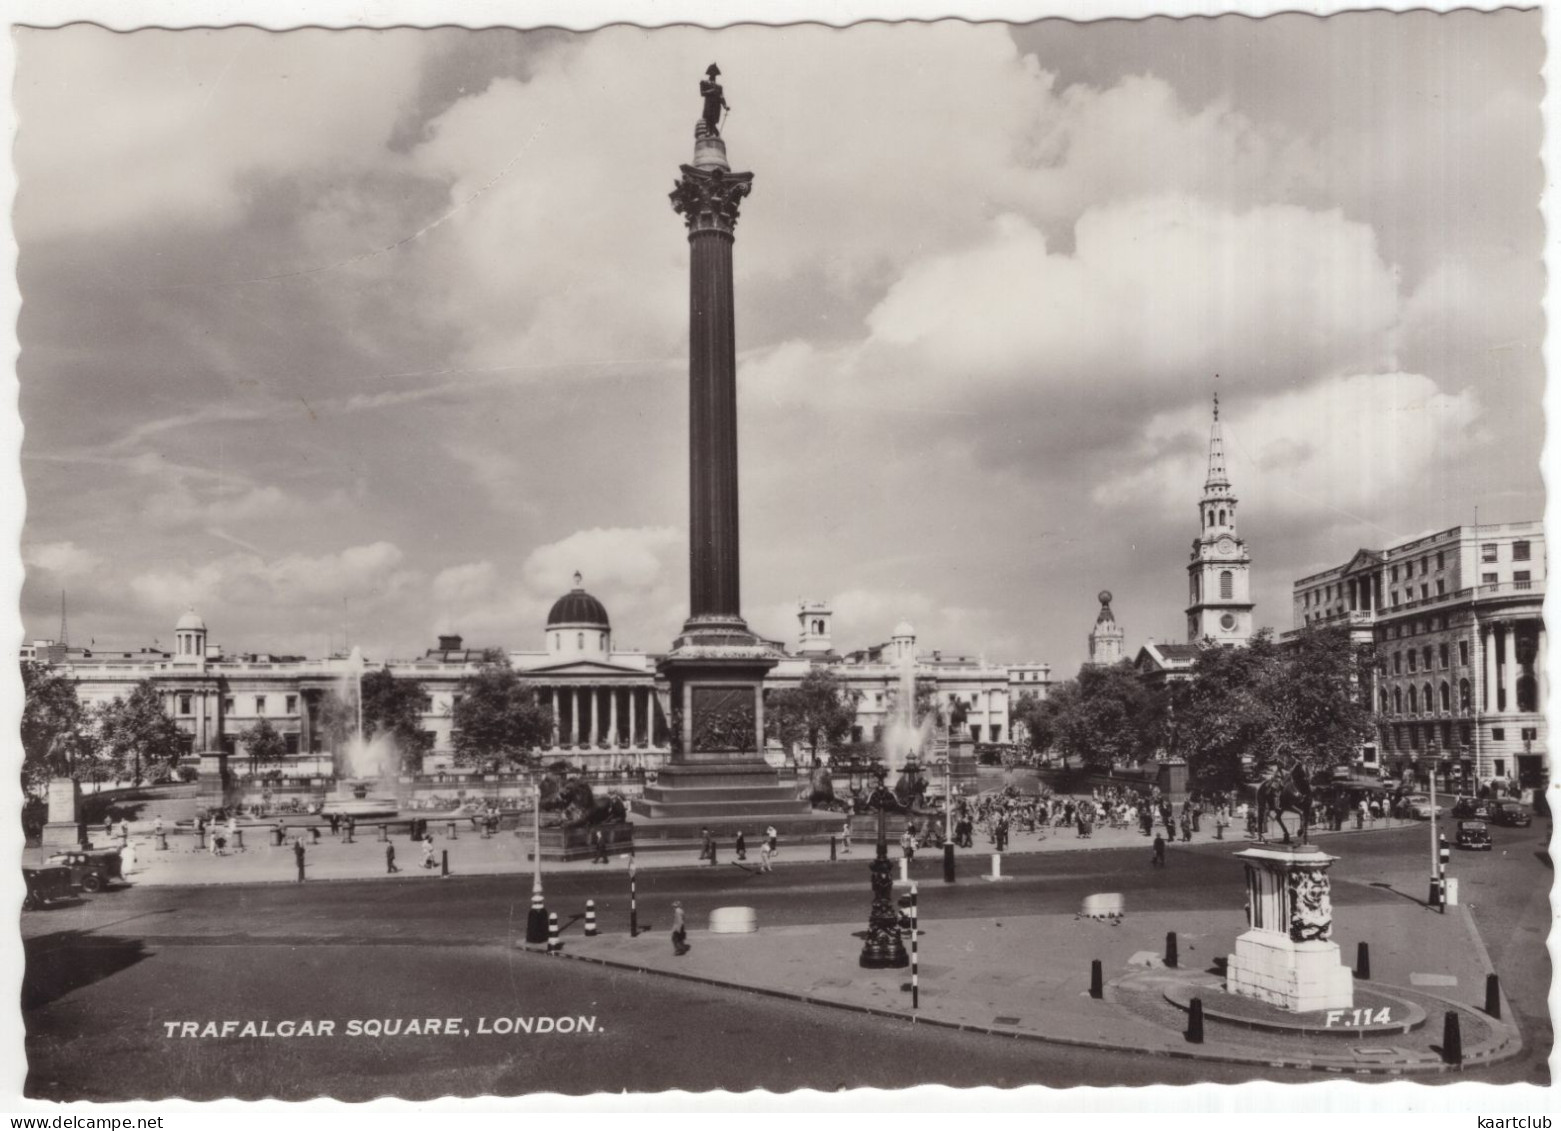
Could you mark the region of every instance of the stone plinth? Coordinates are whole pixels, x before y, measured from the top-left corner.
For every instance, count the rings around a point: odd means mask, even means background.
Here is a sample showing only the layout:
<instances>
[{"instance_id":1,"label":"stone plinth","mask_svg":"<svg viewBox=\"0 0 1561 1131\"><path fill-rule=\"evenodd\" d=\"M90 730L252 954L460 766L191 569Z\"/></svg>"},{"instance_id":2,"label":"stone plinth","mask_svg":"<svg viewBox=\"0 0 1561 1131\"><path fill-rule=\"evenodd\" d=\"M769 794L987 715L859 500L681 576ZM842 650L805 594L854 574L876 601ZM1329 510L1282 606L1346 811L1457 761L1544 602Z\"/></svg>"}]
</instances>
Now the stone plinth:
<instances>
[{"instance_id":1,"label":"stone plinth","mask_svg":"<svg viewBox=\"0 0 1561 1131\"><path fill-rule=\"evenodd\" d=\"M227 752L220 750L203 751L199 756L197 783L197 803L199 807L210 810L229 808L231 787Z\"/></svg>"},{"instance_id":2,"label":"stone plinth","mask_svg":"<svg viewBox=\"0 0 1561 1131\"><path fill-rule=\"evenodd\" d=\"M1352 1008L1354 994L1353 973L1341 960L1339 947L1331 938L1332 915L1328 869L1336 859L1309 845L1290 850L1278 847L1251 848L1236 854L1245 863L1250 928L1238 938L1226 965L1226 989L1228 993L1254 998L1293 1012Z\"/></svg>"},{"instance_id":3,"label":"stone plinth","mask_svg":"<svg viewBox=\"0 0 1561 1131\"><path fill-rule=\"evenodd\" d=\"M1183 759L1170 759L1158 763L1156 783L1162 794L1173 799L1184 798L1187 793L1188 765Z\"/></svg>"},{"instance_id":4,"label":"stone plinth","mask_svg":"<svg viewBox=\"0 0 1561 1131\"><path fill-rule=\"evenodd\" d=\"M591 840L592 832L602 831L609 856L617 856L635 851L634 826L631 822L610 822L595 826L583 824L570 826L547 826L540 829L540 854L543 861L560 862L594 858L597 851ZM534 857L535 852L527 854L529 859Z\"/></svg>"},{"instance_id":5,"label":"stone plinth","mask_svg":"<svg viewBox=\"0 0 1561 1131\"><path fill-rule=\"evenodd\" d=\"M47 800L47 821L41 833L41 844L46 847L74 847L84 841L84 832L80 820L80 788L78 783L68 778L54 778L49 781Z\"/></svg>"}]
</instances>

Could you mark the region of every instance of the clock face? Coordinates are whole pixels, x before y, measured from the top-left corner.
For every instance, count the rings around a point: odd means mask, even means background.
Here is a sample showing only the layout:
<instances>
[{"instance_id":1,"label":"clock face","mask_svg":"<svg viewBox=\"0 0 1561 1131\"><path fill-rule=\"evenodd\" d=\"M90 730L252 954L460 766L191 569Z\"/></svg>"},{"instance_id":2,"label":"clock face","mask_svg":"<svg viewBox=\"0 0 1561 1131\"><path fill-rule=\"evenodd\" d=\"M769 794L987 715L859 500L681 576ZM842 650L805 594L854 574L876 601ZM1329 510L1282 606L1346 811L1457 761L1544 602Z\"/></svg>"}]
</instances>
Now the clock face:
<instances>
[{"instance_id":1,"label":"clock face","mask_svg":"<svg viewBox=\"0 0 1561 1131\"><path fill-rule=\"evenodd\" d=\"M1220 624L1222 628L1228 631L1234 628L1236 624L1236 619L1232 614L1226 613L1220 617Z\"/></svg>"},{"instance_id":2,"label":"clock face","mask_svg":"<svg viewBox=\"0 0 1561 1131\"><path fill-rule=\"evenodd\" d=\"M1222 537L1219 541L1217 545L1218 550L1223 554L1231 554L1235 548L1235 544L1233 540L1228 537Z\"/></svg>"}]
</instances>

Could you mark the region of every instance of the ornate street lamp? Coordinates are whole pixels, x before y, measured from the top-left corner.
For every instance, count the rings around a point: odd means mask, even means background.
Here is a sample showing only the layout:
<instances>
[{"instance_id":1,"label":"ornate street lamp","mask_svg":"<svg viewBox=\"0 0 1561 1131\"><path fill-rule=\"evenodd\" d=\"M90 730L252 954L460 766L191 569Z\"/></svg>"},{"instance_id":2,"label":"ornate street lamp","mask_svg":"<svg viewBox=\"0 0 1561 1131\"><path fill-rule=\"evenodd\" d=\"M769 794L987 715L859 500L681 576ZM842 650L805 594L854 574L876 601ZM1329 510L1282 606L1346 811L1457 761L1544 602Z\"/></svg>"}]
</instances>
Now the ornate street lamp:
<instances>
[{"instance_id":1,"label":"ornate street lamp","mask_svg":"<svg viewBox=\"0 0 1561 1131\"><path fill-rule=\"evenodd\" d=\"M867 934L859 961L861 967L878 969L903 967L909 964L909 958L902 940L899 925L900 918L892 897L892 880L886 836L886 814L888 810L902 808L892 792L884 783L885 770L875 767L877 784L868 800L868 807L877 811L876 855L869 866L873 896Z\"/></svg>"}]
</instances>

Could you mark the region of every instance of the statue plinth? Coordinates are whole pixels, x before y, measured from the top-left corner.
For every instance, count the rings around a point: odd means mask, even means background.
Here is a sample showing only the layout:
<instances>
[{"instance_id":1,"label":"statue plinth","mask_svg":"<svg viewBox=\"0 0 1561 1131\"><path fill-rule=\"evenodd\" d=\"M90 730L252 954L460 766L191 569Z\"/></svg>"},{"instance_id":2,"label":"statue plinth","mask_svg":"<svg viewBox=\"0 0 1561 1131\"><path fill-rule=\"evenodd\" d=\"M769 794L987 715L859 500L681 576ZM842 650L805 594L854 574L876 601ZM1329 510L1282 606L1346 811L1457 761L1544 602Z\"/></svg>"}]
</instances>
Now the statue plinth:
<instances>
[{"instance_id":1,"label":"statue plinth","mask_svg":"<svg viewBox=\"0 0 1561 1131\"><path fill-rule=\"evenodd\" d=\"M54 778L49 781L47 799L47 822L41 831L41 844L45 847L54 848L77 847L84 843L84 827L80 821L80 786L75 780L68 778Z\"/></svg>"},{"instance_id":2,"label":"statue plinth","mask_svg":"<svg viewBox=\"0 0 1561 1131\"><path fill-rule=\"evenodd\" d=\"M1292 850L1280 847L1251 848L1235 854L1246 863L1249 929L1239 937L1226 965L1226 989L1229 993L1256 998L1293 1012L1352 1008L1354 984L1351 969L1342 963L1338 944L1331 938L1332 916L1328 868L1337 859L1310 845Z\"/></svg>"}]
</instances>

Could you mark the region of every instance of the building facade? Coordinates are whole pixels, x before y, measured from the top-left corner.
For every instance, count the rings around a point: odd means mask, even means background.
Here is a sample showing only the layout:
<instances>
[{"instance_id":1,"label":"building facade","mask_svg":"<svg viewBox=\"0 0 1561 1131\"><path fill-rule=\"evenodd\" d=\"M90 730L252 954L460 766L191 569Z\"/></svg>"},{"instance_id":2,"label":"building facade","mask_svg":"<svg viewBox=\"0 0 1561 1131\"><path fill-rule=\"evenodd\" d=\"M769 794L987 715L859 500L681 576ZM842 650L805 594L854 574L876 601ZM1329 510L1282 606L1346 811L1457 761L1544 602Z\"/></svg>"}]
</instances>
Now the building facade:
<instances>
[{"instance_id":1,"label":"building facade","mask_svg":"<svg viewBox=\"0 0 1561 1131\"><path fill-rule=\"evenodd\" d=\"M1345 564L1299 579L1293 586L1293 626L1348 625L1355 642L1374 648L1371 690L1374 740L1361 751L1364 768L1396 776L1407 771L1421 776L1433 764L1465 783L1513 780L1530 789L1548 779L1548 729L1543 711L1548 685L1543 607L1546 570L1542 522L1458 526L1377 550L1361 549Z\"/></svg>"},{"instance_id":2,"label":"building facade","mask_svg":"<svg viewBox=\"0 0 1561 1131\"><path fill-rule=\"evenodd\" d=\"M396 679L416 681L422 694L423 727L429 748L423 767L433 773L453 766L453 720L463 681L501 654L554 715L551 740L540 752L544 761L561 758L600 772L658 768L670 755L668 688L657 676L657 655L616 648L607 609L585 589L577 573L574 586L552 605L537 650L468 649L460 636L443 636L419 658L380 661L340 655L322 659L256 654L229 656L208 641L206 624L192 609L177 620L172 651L156 648L117 652L61 646L43 639L23 647L21 658L54 666L73 681L87 706L127 697L142 679L156 686L166 711L188 737L191 754L221 750L240 760L246 754L241 734L264 719L283 736L286 752L283 774L318 777L335 772L335 752L328 748L321 723L325 700L332 692L351 702L356 681L367 672L386 668ZM1050 666L1044 663L994 664L977 657L918 651L915 630L903 623L887 643L841 655L832 646L832 610L824 602L802 601L798 610L798 633L794 646L771 642L783 657L766 678L764 692L796 686L814 669L833 672L857 702L851 740L872 743L882 734L894 707L906 656L914 668L918 687L928 687L940 708L963 707L967 731L979 743L1015 742L1010 709L1022 694L1045 698L1051 683ZM773 748L771 760L782 761L787 753Z\"/></svg>"}]
</instances>

